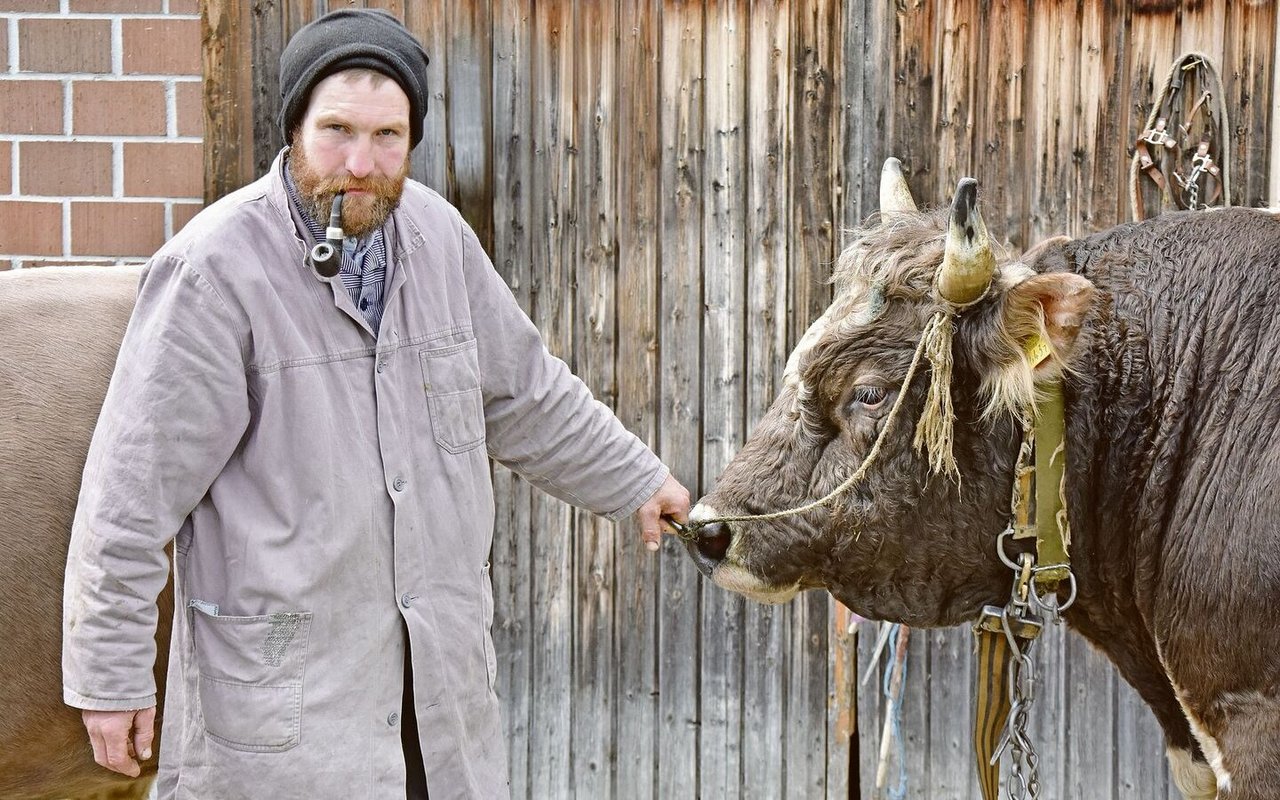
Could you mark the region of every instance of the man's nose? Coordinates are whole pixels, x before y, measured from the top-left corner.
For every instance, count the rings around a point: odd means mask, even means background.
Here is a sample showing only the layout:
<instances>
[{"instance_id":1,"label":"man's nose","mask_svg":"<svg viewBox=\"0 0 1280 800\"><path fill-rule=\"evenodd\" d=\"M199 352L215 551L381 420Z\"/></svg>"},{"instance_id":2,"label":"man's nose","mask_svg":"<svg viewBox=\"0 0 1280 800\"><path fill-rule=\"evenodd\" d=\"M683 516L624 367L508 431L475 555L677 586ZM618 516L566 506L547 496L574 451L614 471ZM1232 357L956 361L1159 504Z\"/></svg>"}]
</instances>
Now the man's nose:
<instances>
[{"instance_id":1,"label":"man's nose","mask_svg":"<svg viewBox=\"0 0 1280 800\"><path fill-rule=\"evenodd\" d=\"M356 178L365 178L372 172L374 163L371 145L367 140L360 139L350 145L346 160L346 168L349 174Z\"/></svg>"}]
</instances>

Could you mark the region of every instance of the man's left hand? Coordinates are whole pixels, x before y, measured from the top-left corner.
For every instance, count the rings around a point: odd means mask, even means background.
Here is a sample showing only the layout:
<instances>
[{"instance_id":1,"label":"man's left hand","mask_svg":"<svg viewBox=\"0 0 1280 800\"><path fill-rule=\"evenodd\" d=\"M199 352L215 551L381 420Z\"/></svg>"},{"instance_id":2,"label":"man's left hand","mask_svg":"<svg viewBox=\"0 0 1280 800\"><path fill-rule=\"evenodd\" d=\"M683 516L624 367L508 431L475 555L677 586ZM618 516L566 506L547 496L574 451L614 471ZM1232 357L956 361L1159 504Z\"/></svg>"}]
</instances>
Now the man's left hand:
<instances>
[{"instance_id":1,"label":"man's left hand","mask_svg":"<svg viewBox=\"0 0 1280 800\"><path fill-rule=\"evenodd\" d=\"M669 475L658 489L635 513L641 532L642 540L649 551L659 550L661 534L664 530L670 533L676 533L662 518L668 516L681 523L686 522L690 506L690 496L688 490L673 476Z\"/></svg>"}]
</instances>

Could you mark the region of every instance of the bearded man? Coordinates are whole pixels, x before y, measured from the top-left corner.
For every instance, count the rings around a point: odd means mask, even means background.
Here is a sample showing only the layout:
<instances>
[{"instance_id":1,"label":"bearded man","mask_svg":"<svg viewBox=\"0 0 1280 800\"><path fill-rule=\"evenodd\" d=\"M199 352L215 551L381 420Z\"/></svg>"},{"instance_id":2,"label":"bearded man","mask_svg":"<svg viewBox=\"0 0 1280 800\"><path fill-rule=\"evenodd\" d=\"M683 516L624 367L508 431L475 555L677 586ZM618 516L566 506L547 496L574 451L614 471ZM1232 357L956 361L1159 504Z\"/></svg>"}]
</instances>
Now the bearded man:
<instances>
[{"instance_id":1,"label":"bearded man","mask_svg":"<svg viewBox=\"0 0 1280 800\"><path fill-rule=\"evenodd\" d=\"M282 127L289 143L265 177L206 208L150 260L88 456L68 559L64 616L64 698L82 712L98 764L133 776L150 755L157 697L152 677L156 600L170 569L164 548L173 541L176 598L158 783L160 799L505 797L508 783L494 683L492 596L488 564L494 514L489 455L558 497L616 519L635 513L647 547L656 549L665 515L684 519L689 494L546 347L456 210L425 186L407 179L409 151L422 139L428 58L396 18L381 11L342 10L313 21L292 39L281 56ZM326 278L305 258L342 191L340 270Z\"/></svg>"}]
</instances>

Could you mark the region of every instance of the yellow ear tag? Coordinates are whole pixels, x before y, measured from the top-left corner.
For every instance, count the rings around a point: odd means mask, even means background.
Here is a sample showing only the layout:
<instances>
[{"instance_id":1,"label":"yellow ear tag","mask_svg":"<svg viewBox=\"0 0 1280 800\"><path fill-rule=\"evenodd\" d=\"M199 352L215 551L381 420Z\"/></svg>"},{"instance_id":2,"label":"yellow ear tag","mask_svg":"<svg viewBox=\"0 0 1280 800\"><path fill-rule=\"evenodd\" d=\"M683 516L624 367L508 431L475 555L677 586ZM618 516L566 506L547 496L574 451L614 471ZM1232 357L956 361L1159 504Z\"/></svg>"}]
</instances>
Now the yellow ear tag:
<instances>
[{"instance_id":1,"label":"yellow ear tag","mask_svg":"<svg viewBox=\"0 0 1280 800\"><path fill-rule=\"evenodd\" d=\"M1038 334L1027 341L1024 350L1030 361L1033 368L1037 367L1052 355L1052 348L1047 339Z\"/></svg>"}]
</instances>

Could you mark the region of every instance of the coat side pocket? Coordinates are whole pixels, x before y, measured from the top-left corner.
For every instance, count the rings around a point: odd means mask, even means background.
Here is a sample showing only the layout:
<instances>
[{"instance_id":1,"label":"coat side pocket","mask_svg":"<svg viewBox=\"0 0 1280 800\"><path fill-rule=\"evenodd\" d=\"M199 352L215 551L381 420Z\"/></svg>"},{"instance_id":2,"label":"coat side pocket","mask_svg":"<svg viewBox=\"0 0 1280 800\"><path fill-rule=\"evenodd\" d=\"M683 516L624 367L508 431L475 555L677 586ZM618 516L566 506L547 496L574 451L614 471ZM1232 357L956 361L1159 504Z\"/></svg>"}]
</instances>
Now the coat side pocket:
<instances>
[{"instance_id":1,"label":"coat side pocket","mask_svg":"<svg viewBox=\"0 0 1280 800\"><path fill-rule=\"evenodd\" d=\"M489 688L493 689L496 681L497 663L495 648L492 638L492 628L494 620L494 603L490 563L486 562L481 571L482 633Z\"/></svg>"},{"instance_id":2,"label":"coat side pocket","mask_svg":"<svg viewBox=\"0 0 1280 800\"><path fill-rule=\"evenodd\" d=\"M311 618L311 612L286 612L250 617L217 615L217 606L192 600L190 607L193 639L199 671L199 695L207 735L228 747L251 752L277 752L290 749L299 743L303 679Z\"/></svg>"},{"instance_id":3,"label":"coat side pocket","mask_svg":"<svg viewBox=\"0 0 1280 800\"><path fill-rule=\"evenodd\" d=\"M448 452L458 454L477 448L485 442L485 421L476 341L474 339L441 348L421 350L419 355L423 380L434 436L437 443Z\"/></svg>"}]
</instances>

